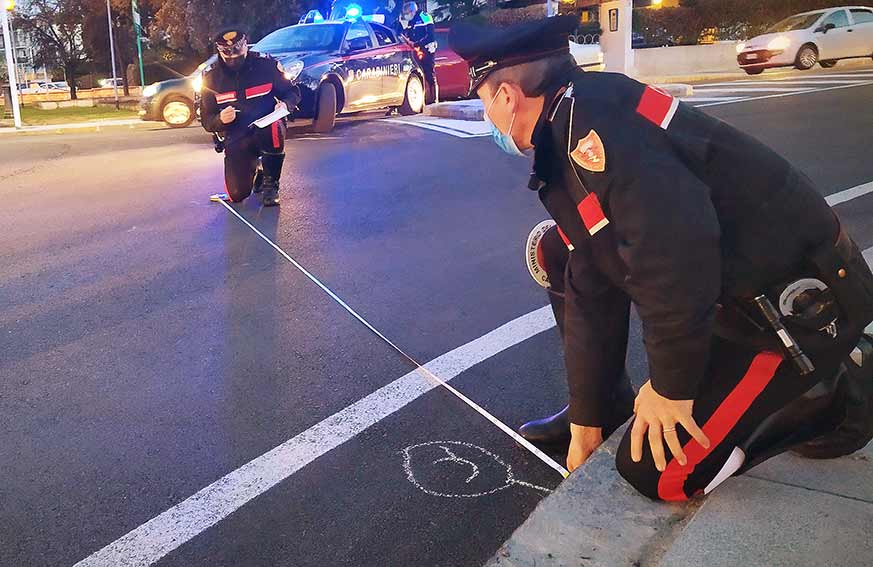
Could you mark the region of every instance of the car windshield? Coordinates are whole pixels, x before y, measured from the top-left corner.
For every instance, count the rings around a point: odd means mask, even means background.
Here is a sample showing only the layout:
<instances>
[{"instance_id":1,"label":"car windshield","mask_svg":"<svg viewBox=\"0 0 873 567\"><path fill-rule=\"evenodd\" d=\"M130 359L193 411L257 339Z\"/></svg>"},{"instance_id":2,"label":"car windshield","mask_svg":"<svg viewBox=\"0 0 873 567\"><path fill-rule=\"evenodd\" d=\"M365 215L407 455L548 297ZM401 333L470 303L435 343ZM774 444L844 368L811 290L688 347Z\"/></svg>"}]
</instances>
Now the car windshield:
<instances>
[{"instance_id":1,"label":"car windshield","mask_svg":"<svg viewBox=\"0 0 873 567\"><path fill-rule=\"evenodd\" d=\"M277 30L266 36L254 45L253 49L259 52L268 54L295 51L326 50L338 49L341 41L344 25L340 23L330 24L305 24L288 27Z\"/></svg>"},{"instance_id":2,"label":"car windshield","mask_svg":"<svg viewBox=\"0 0 873 567\"><path fill-rule=\"evenodd\" d=\"M803 14L792 16L781 21L769 28L766 33L781 33L806 29L810 27L822 16L823 12L815 12L817 13Z\"/></svg>"}]
</instances>

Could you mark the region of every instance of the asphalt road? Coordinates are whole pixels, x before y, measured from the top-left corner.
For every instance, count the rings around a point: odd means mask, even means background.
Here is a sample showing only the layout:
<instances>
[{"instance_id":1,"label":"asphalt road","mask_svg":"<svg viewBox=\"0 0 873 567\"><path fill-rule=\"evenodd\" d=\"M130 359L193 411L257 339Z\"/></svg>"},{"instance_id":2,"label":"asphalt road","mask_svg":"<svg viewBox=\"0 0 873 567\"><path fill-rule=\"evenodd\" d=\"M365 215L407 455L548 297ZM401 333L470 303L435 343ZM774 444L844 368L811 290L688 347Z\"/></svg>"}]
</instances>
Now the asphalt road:
<instances>
[{"instance_id":1,"label":"asphalt road","mask_svg":"<svg viewBox=\"0 0 873 567\"><path fill-rule=\"evenodd\" d=\"M0 225L5 233L0 251L0 566L73 565L90 556L94 565L313 565L482 565L561 477L444 390L421 387L420 395L391 389L413 366L348 314L245 225L207 197L222 189L221 162L201 130L191 129L0 137ZM487 137L460 138L408 124L379 120L345 122L328 137L302 133L289 143L281 209L260 209L252 199L235 209L405 351L424 363L453 350L457 358L437 364L456 387L511 427L560 408L566 393L556 330L497 333L504 347L473 366L469 354L489 350L481 340L463 352L455 350L520 317L526 326L547 298L528 276L521 255L529 228L547 216L526 186L528 162L501 154ZM766 141L798 165L828 194L873 181L871 85L778 98L744 101L705 109ZM836 206L861 247L873 247L873 194ZM637 383L644 378L644 364L636 328L629 364ZM385 391L367 410L354 403ZM134 531L99 558L91 555ZM269 453L292 439L293 452ZM412 376L401 383L418 387L424 382Z\"/></svg>"}]
</instances>

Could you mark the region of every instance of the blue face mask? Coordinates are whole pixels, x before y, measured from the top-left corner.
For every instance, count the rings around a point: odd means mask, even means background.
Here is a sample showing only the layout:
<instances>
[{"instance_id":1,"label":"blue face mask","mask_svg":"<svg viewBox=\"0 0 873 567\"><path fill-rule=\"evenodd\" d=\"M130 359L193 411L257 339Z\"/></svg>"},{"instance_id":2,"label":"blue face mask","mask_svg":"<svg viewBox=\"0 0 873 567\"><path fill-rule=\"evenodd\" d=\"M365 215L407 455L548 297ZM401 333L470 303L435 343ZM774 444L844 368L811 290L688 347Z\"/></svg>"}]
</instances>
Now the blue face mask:
<instances>
[{"instance_id":1,"label":"blue face mask","mask_svg":"<svg viewBox=\"0 0 873 567\"><path fill-rule=\"evenodd\" d=\"M509 132L505 134L500 131L488 116L488 112L494 104L501 89L497 90L484 114L484 119L490 126L493 139L496 145L507 154L519 157L527 157L525 153L520 150L511 135L512 130L516 116L514 112L509 127Z\"/></svg>"}]
</instances>

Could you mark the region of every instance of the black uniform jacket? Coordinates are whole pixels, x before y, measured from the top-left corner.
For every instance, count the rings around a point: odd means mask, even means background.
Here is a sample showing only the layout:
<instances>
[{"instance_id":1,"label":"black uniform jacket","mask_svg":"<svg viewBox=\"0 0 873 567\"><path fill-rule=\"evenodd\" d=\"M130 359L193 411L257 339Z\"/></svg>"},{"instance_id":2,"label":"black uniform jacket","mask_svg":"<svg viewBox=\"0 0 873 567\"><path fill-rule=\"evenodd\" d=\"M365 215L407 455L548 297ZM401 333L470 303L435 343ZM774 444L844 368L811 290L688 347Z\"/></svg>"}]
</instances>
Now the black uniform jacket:
<instances>
[{"instance_id":1,"label":"black uniform jacket","mask_svg":"<svg viewBox=\"0 0 873 567\"><path fill-rule=\"evenodd\" d=\"M615 73L585 73L576 68L558 91L547 94L545 108L532 138L536 149L531 188L536 189L571 250L566 276L565 342L572 423L599 427L608 419L613 386L622 374L627 346L627 324L631 302L641 318L652 384L657 393L672 399L693 399L706 369L719 306L752 296L766 286L800 273L810 248L837 237L838 221L811 181L772 150L746 134L683 103L661 91Z\"/></svg>"},{"instance_id":2,"label":"black uniform jacket","mask_svg":"<svg viewBox=\"0 0 873 567\"><path fill-rule=\"evenodd\" d=\"M201 103L201 123L206 130L212 132L225 132L229 141L247 134L249 125L254 121L274 111L277 99L285 102L291 111L300 101L299 89L286 79L278 62L265 55L250 50L242 67L238 72L231 71L220 59L208 70L204 72ZM228 106L232 106L240 111L234 121L229 124L223 124L219 117L220 112Z\"/></svg>"},{"instance_id":3,"label":"black uniform jacket","mask_svg":"<svg viewBox=\"0 0 873 567\"><path fill-rule=\"evenodd\" d=\"M436 42L435 35L435 28L433 20L431 16L425 12L419 10L410 21L408 27L402 32L409 40L413 45L424 49L430 44Z\"/></svg>"}]
</instances>

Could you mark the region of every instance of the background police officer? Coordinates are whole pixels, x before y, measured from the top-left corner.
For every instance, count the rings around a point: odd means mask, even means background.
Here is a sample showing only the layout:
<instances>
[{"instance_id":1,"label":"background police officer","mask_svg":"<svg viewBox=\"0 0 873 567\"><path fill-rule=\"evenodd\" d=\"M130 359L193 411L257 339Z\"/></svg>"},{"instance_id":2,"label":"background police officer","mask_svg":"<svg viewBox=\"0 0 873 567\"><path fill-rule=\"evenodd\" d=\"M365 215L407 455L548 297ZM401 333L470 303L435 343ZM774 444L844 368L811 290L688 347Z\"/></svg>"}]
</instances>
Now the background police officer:
<instances>
[{"instance_id":1,"label":"background police officer","mask_svg":"<svg viewBox=\"0 0 873 567\"><path fill-rule=\"evenodd\" d=\"M406 23L406 27L401 29L400 33L411 43L415 51L418 62L425 76L427 93L426 101L431 102L438 102L438 87L434 70L435 64L434 57L437 47L433 18L423 10L419 8L416 2L407 2L403 5L402 18Z\"/></svg>"},{"instance_id":2,"label":"background police officer","mask_svg":"<svg viewBox=\"0 0 873 567\"><path fill-rule=\"evenodd\" d=\"M619 472L641 492L653 498L680 500L711 489L723 479L790 448L821 458L840 456L863 447L870 440L873 370L846 362L873 316L873 275L819 192L805 176L760 142L660 91L618 74L581 72L568 53L568 35L578 24L576 17L558 17L497 30L460 25L452 31L452 48L469 62L475 90L484 103L496 143L508 153L522 157L534 149L534 172L530 183L555 221L569 251L564 279L563 338L570 395L571 440L567 468L578 468L603 441L604 430L622 409L616 405L625 360L631 302L641 319L650 375L634 401L634 425L625 433L616 458ZM803 283L815 278L826 290Z\"/></svg>"},{"instance_id":3,"label":"background police officer","mask_svg":"<svg viewBox=\"0 0 873 567\"><path fill-rule=\"evenodd\" d=\"M279 183L284 160L285 120L280 120L264 128L252 127L253 122L284 106L293 111L300 100L300 90L286 78L279 63L248 48L247 37L241 29L235 27L223 30L215 36L214 41L219 57L215 65L204 73L201 104L201 123L207 131L224 134L225 140L225 181L228 198L233 202L240 202L251 194L259 160L263 167L263 206L278 205Z\"/></svg>"}]
</instances>

